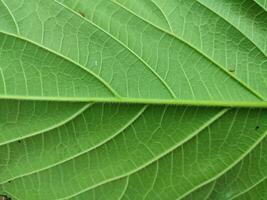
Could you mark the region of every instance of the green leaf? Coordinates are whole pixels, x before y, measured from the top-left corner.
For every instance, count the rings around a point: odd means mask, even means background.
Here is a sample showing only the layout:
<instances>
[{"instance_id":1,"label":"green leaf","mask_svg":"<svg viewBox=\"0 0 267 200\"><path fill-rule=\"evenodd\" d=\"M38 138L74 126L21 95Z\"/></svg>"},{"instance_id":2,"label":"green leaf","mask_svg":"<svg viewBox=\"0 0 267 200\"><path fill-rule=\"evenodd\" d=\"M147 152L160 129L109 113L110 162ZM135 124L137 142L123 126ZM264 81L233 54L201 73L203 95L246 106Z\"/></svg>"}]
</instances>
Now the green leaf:
<instances>
[{"instance_id":1,"label":"green leaf","mask_svg":"<svg viewBox=\"0 0 267 200\"><path fill-rule=\"evenodd\" d=\"M114 105L96 104L86 109L72 120L50 131L45 131L41 134L19 141L13 143L0 146L0 153L2 158L0 161L1 168L0 173L0 183L31 173L37 172L43 169L48 168L72 159L97 147L113 138L125 129L143 113L146 107L140 106ZM2 159L6 157L8 155L8 159Z\"/></svg>"},{"instance_id":2,"label":"green leaf","mask_svg":"<svg viewBox=\"0 0 267 200\"><path fill-rule=\"evenodd\" d=\"M199 200L266 199L267 155L267 16L267 0L222 0L218 1L200 0L53 0L40 1L0 0L0 197L4 195L17 200L55 200L64 199L85 200L89 199L102 200L177 200Z\"/></svg>"},{"instance_id":3,"label":"green leaf","mask_svg":"<svg viewBox=\"0 0 267 200\"><path fill-rule=\"evenodd\" d=\"M209 183L198 189L192 192L185 197L181 199L185 200L192 200L201 199L205 200L209 198L210 195L213 190L215 185L215 181L210 183Z\"/></svg>"},{"instance_id":4,"label":"green leaf","mask_svg":"<svg viewBox=\"0 0 267 200\"><path fill-rule=\"evenodd\" d=\"M76 10L86 10L89 14L85 16L92 22L102 27L113 35L126 43L136 51L144 54L144 58L148 53L148 59L155 57L152 61L151 66L157 65L157 70L166 74L166 63L171 66L167 68L172 75L172 67L176 69L183 68L183 63L187 66L191 66L199 61L197 55L205 59L200 62L207 60L213 66L205 71L203 67L202 73L204 70L208 75L213 74L211 70L223 70L227 75L247 88L250 92L255 93L262 97L266 97L266 80L257 76L257 81L253 81L252 77L256 77L255 71L266 68L266 52L262 52L256 43L233 25L211 11L197 1L182 1L178 4L176 0L172 0L167 3L164 1L156 1L148 3L145 1L111 1L114 3L109 3L105 1L101 1L97 4L89 1L81 1L75 4L70 1L63 1L68 5ZM166 30L156 18L149 20L145 14L151 10L152 5L158 7L163 17L168 24L170 30ZM190 90L194 93L194 88L196 77L192 78L189 74L193 74L194 68L187 67L185 69L185 76L183 73L173 72L177 78L176 83L181 79L176 74L183 74L185 78L188 77L190 84L182 83L183 89ZM261 40L266 40L266 28L267 23L266 18L267 14L261 10L262 15L256 23L260 23L261 30L258 37L265 50L267 44ZM114 29L110 29L110 24L118 25L122 24L126 27L119 30ZM171 62L175 59L170 55L176 50L180 53L174 56L179 59L174 66ZM159 32L159 37L154 41L148 36L155 32ZM209 84L210 78L204 78L207 84L205 89L209 90ZM166 37L173 42L168 45L164 41ZM162 55L161 62L156 63L158 55ZM131 42L131 37L133 41L142 41L139 46L135 43ZM184 63L183 60L187 61L189 54L191 63ZM172 45L175 42L178 43L175 50ZM159 49L153 53L150 48ZM178 47L182 46L183 52L179 51ZM203 13L200 17L194 13ZM198 92L201 87L198 83ZM127 35L127 37L122 37L119 35ZM257 28L256 31L249 34L256 34ZM150 44L146 46L141 43L143 43ZM191 73L186 72L187 69L191 71ZM200 82L204 79L200 76ZM137 29L138 26L145 27ZM202 98L196 96L197 100ZM239 7L243 8L240 2ZM144 8L148 10L144 13ZM255 12L256 17L259 13ZM245 68L244 63L248 64ZM106 18L106 21L100 19ZM167 53L169 49L171 53ZM167 75L166 81L169 79ZM215 94L214 90L211 94ZM187 96L183 93L182 96ZM205 94L203 91L201 95Z\"/></svg>"},{"instance_id":5,"label":"green leaf","mask_svg":"<svg viewBox=\"0 0 267 200\"><path fill-rule=\"evenodd\" d=\"M91 100L103 102L120 102L163 103L204 105L251 106L267 106L263 99L267 97L265 72L266 64L266 56L247 38L221 19L221 26L229 25L229 32L219 34L214 47L219 51L204 47L213 45L209 43L203 45L201 41L213 41L214 35L210 34L210 38L203 38L183 33L182 37L174 28L180 23L171 25L173 32L163 29L157 23L153 23L117 3L110 1L65 1L66 5L53 1L42 2L30 1L16 9L19 4L19 0L12 0L5 3L17 27L18 36L2 31L1 38L3 48L14 53L1 53L2 60L11 61L2 68L2 80L3 84L1 96L5 98L56 100L71 100L82 101ZM189 8L199 9L207 13L205 25L214 14L199 4L192 6L189 1L181 4L186 12ZM219 39L230 40L230 49L223 43ZM210 23L213 32L217 33L220 29ZM184 31L193 31L194 27L184 27ZM193 19L199 16L188 16L190 21L200 21ZM34 10L30 14L22 17L29 10ZM262 76L256 76L258 70L262 72ZM18 87L15 82L20 85L18 93L14 88ZM38 61L38 70L33 67L24 66L36 66ZM31 59L33 53L37 59ZM19 73L14 74L14 67ZM72 7L76 5L72 10L65 6ZM244 68L244 60L248 64ZM21 57L17 62L15 57ZM11 81L8 74L12 74ZM176 15L172 19L176 20Z\"/></svg>"},{"instance_id":6,"label":"green leaf","mask_svg":"<svg viewBox=\"0 0 267 200\"><path fill-rule=\"evenodd\" d=\"M70 121L90 106L90 104L80 103L65 103L49 102L27 101L0 100L0 109L1 113L0 118L0 128L1 132L0 137L0 146L10 142L32 136L53 129Z\"/></svg>"},{"instance_id":7,"label":"green leaf","mask_svg":"<svg viewBox=\"0 0 267 200\"><path fill-rule=\"evenodd\" d=\"M247 192L241 195L234 199L237 200L244 200L242 199L246 200L261 199L266 199L267 195L266 189L267 187L267 183L266 179L260 183Z\"/></svg>"},{"instance_id":8,"label":"green leaf","mask_svg":"<svg viewBox=\"0 0 267 200\"><path fill-rule=\"evenodd\" d=\"M265 156L267 153L267 142L266 137L249 155L236 166L217 180L213 192L210 196L210 199L222 199L226 197L229 199L235 199L243 193L250 190L258 184L267 178L267 161Z\"/></svg>"},{"instance_id":9,"label":"green leaf","mask_svg":"<svg viewBox=\"0 0 267 200\"><path fill-rule=\"evenodd\" d=\"M107 199L112 200L116 200L121 199L124 194L125 189L127 188L128 180L127 178L123 178L116 181L110 182L102 186L103 187L98 187L89 191L83 193L72 198L74 200L85 200L92 199L105 200Z\"/></svg>"},{"instance_id":10,"label":"green leaf","mask_svg":"<svg viewBox=\"0 0 267 200\"><path fill-rule=\"evenodd\" d=\"M263 9L267 10L267 4L266 0L253 0L260 5Z\"/></svg>"}]
</instances>

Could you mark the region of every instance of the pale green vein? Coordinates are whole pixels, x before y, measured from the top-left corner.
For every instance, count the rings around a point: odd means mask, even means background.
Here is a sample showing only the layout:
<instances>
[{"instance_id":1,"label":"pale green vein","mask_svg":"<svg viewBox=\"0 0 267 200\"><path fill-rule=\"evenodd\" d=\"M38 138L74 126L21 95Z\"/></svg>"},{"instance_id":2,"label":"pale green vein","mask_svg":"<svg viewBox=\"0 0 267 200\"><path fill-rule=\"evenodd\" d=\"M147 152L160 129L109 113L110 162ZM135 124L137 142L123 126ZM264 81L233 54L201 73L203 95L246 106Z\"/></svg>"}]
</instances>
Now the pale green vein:
<instances>
[{"instance_id":1,"label":"pale green vein","mask_svg":"<svg viewBox=\"0 0 267 200\"><path fill-rule=\"evenodd\" d=\"M0 1L4 6L10 15L13 21L16 28L17 34L20 35L20 32L18 24L16 21L14 16L9 8L6 4L4 0L0 0Z\"/></svg>"},{"instance_id":2,"label":"pale green vein","mask_svg":"<svg viewBox=\"0 0 267 200\"><path fill-rule=\"evenodd\" d=\"M153 181L150 187L144 196L143 200L144 199L146 199L150 191L151 192L153 190L156 180L157 180L159 167L158 161L156 161L156 171L155 175L153 179Z\"/></svg>"},{"instance_id":3,"label":"pale green vein","mask_svg":"<svg viewBox=\"0 0 267 200\"><path fill-rule=\"evenodd\" d=\"M205 198L205 199L202 200L207 200L210 196L213 191L213 190L215 186L216 182L215 180L212 184L212 186L210 190L207 194Z\"/></svg>"},{"instance_id":4,"label":"pale green vein","mask_svg":"<svg viewBox=\"0 0 267 200\"><path fill-rule=\"evenodd\" d=\"M121 195L119 195L121 196L117 199L120 200L122 199L124 195L127 190L129 183L129 177L130 176L126 177L126 183Z\"/></svg>"},{"instance_id":5,"label":"pale green vein","mask_svg":"<svg viewBox=\"0 0 267 200\"><path fill-rule=\"evenodd\" d=\"M223 109L207 121L197 129L194 132L184 139L176 144L176 145L167 150L156 156L151 160L143 165L140 166L133 170L128 172L129 173L122 174L118 176L114 177L98 183L92 186L82 190L74 194L63 198L57 199L58 200L66 200L76 196L82 193L92 189L100 186L104 184L130 175L143 169L161 158L171 152L178 148L180 146L187 142L193 138L200 132L209 126L223 116L228 110L229 109Z\"/></svg>"},{"instance_id":6,"label":"pale green vein","mask_svg":"<svg viewBox=\"0 0 267 200\"><path fill-rule=\"evenodd\" d=\"M196 186L181 196L180 198L182 198L188 195L192 192L213 181L217 179L221 176L227 172L240 162L242 160L258 145L267 135L267 131L265 131L252 146L245 151L242 155L226 168L218 174L211 178Z\"/></svg>"},{"instance_id":7,"label":"pale green vein","mask_svg":"<svg viewBox=\"0 0 267 200\"><path fill-rule=\"evenodd\" d=\"M89 69L81 65L75 61L55 51L37 43L26 38L22 36L14 35L16 34L9 33L2 31L0 31L0 33L4 34L5 35L13 37L21 40L32 44L39 48L44 49L44 50L56 55L61 58L71 63L85 71L91 75L95 78L101 83L103 84L103 86L107 88L115 97L120 98L120 96L106 81L97 75Z\"/></svg>"},{"instance_id":8,"label":"pale green vein","mask_svg":"<svg viewBox=\"0 0 267 200\"><path fill-rule=\"evenodd\" d=\"M152 0L150 0L151 3L156 6L164 18L164 19L167 23L171 31L173 32L172 28L166 16L160 7Z\"/></svg>"},{"instance_id":9,"label":"pale green vein","mask_svg":"<svg viewBox=\"0 0 267 200\"><path fill-rule=\"evenodd\" d=\"M144 113L148 106L146 105L133 117L126 123L125 124L125 125L115 132L115 133L104 140L97 144L92 147L80 152L79 153L60 161L47 166L37 170L34 170L28 173L14 177L11 178L4 181L0 183L0 185L3 184L7 183L9 181L26 176L48 169L66 162L75 158L91 151L99 147L114 138L126 129ZM82 114L81 112L80 114Z\"/></svg>"},{"instance_id":10,"label":"pale green vein","mask_svg":"<svg viewBox=\"0 0 267 200\"><path fill-rule=\"evenodd\" d=\"M56 2L64 8L68 10L76 15L80 17L84 20L86 21L110 37L119 44L126 49L140 61L151 71L164 86L168 91L174 99L178 99L177 98L175 94L168 84L166 82L153 68L149 66L149 64L145 61L138 55L126 45L111 34L100 27L96 24L90 20L86 18L81 16L80 14L69 8L63 4L57 1L57 0L54 2Z\"/></svg>"},{"instance_id":11,"label":"pale green vein","mask_svg":"<svg viewBox=\"0 0 267 200\"><path fill-rule=\"evenodd\" d=\"M20 200L20 199L11 193L6 191L5 192L8 196L12 197L13 200Z\"/></svg>"},{"instance_id":12,"label":"pale green vein","mask_svg":"<svg viewBox=\"0 0 267 200\"><path fill-rule=\"evenodd\" d=\"M254 2L258 4L261 8L263 8L266 13L267 11L267 1L265 0L265 2L266 3L262 4L259 2L257 1L259 0L253 0Z\"/></svg>"},{"instance_id":13,"label":"pale green vein","mask_svg":"<svg viewBox=\"0 0 267 200\"><path fill-rule=\"evenodd\" d=\"M119 6L125 10L126 11L142 20L147 23L161 31L173 37L182 42L188 46L193 49L201 55L211 62L221 70L229 76L236 81L243 87L255 96L261 100L265 100L265 98L252 89L251 87L244 82L229 72L215 61L207 55L200 50L189 43L185 40L179 37L175 34L158 26L151 22L138 15L121 4L115 0L109 0L113 3Z\"/></svg>"},{"instance_id":14,"label":"pale green vein","mask_svg":"<svg viewBox=\"0 0 267 200\"><path fill-rule=\"evenodd\" d=\"M157 99L153 99L131 98L98 98L94 97L90 98L86 97L79 97L75 98L71 97L63 97L45 96L47 97L41 96L31 96L33 97L26 96L6 95L4 96L0 96L0 99L15 100L21 100L40 101L44 101L67 102L71 101L72 102L88 102L111 103L119 103L138 104L161 105L165 105L188 106L195 106L214 107L245 108L267 108L267 101L256 101L258 102L252 101L206 101L200 100L196 101L192 100L179 100Z\"/></svg>"},{"instance_id":15,"label":"pale green vein","mask_svg":"<svg viewBox=\"0 0 267 200\"><path fill-rule=\"evenodd\" d=\"M266 180L267 180L267 177L265 177L263 178L254 184L250 187L243 191L235 195L228 200L233 200L244 194L248 192L259 185L260 184Z\"/></svg>"},{"instance_id":16,"label":"pale green vein","mask_svg":"<svg viewBox=\"0 0 267 200\"><path fill-rule=\"evenodd\" d=\"M190 195L189 193L188 196L182 197L182 199L179 197L175 200L194 200L194 197L198 197L195 195L199 193L195 193L193 192L198 192L199 189L199 192L202 192L203 191L203 187L206 187L210 185L208 184L212 184L211 185L210 189L209 187L207 193L205 194L204 199L200 199L203 200L207 200L211 194L215 186L216 182L217 181L213 181L215 182L209 183L205 185L197 190L191 191Z\"/></svg>"},{"instance_id":17,"label":"pale green vein","mask_svg":"<svg viewBox=\"0 0 267 200\"><path fill-rule=\"evenodd\" d=\"M218 17L222 19L227 23L237 30L237 31L251 42L266 58L267 54L260 48L258 46L253 40L244 33L236 26L232 23L228 21L221 15L215 11L214 11L204 4L198 0L196 2L200 5L207 9L211 12L218 16Z\"/></svg>"},{"instance_id":18,"label":"pale green vein","mask_svg":"<svg viewBox=\"0 0 267 200\"><path fill-rule=\"evenodd\" d=\"M3 83L4 93L7 94L6 86L5 79L3 72L3 71L0 67L0 72L1 78Z\"/></svg>"},{"instance_id":19,"label":"pale green vein","mask_svg":"<svg viewBox=\"0 0 267 200\"><path fill-rule=\"evenodd\" d=\"M22 137L18 137L14 139L13 139L0 143L0 146L20 140L32 137L42 133L50 131L59 127L69 122L81 114L85 111L94 104L92 103L91 103L84 105L81 109L77 110L77 111L67 118L49 127L47 127L44 129L31 133L28 134Z\"/></svg>"}]
</instances>

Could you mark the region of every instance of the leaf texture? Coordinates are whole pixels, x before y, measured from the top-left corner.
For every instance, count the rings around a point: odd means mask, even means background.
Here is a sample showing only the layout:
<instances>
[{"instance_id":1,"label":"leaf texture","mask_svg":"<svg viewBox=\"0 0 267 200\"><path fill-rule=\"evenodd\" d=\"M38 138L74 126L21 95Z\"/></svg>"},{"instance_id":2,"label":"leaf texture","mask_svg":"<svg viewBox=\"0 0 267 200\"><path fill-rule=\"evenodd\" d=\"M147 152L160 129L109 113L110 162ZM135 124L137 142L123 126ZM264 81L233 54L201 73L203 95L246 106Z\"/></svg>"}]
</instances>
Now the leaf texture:
<instances>
[{"instance_id":1,"label":"leaf texture","mask_svg":"<svg viewBox=\"0 0 267 200\"><path fill-rule=\"evenodd\" d=\"M256 48L252 53L253 43L235 30L230 29L230 33L219 33L218 40L225 34L231 35L230 52L226 46L219 43L217 48L225 52L210 50L211 56L201 50L209 44L202 44L202 49L198 46L202 41L202 37L191 37L189 33L182 37L176 32L171 33L137 15L130 12L119 4L109 1L81 1L79 5L85 9L69 9L65 6L73 7L74 1L66 1L66 5L53 1L41 2L31 1L21 5L17 10L18 1L13 0L5 3L12 14L20 36L24 43L4 32L2 34L3 46L6 38L11 39L10 44L14 42L27 47L32 41L37 49L41 48L40 56L51 56L46 50L51 50L58 59L45 59L44 67L53 65L54 69L45 70L48 74L44 77L31 68L27 72L23 66L23 62L14 64L22 70L14 78L23 87L19 98L34 99L39 98L48 99L57 97L61 100L73 98L79 100L89 99L97 101L136 102L162 102L166 103L199 102L203 101L211 104L242 105L246 102L252 104L267 105L264 101L266 90L266 82L263 69L266 65L266 56ZM19 95L14 91L14 79L9 85L7 81L10 67L2 70L2 78L8 88L2 92L3 96L11 97ZM40 87L37 92L33 93L28 89L31 84L24 81L34 74L38 80L31 80ZM189 8L203 9L210 15L214 14L205 8L198 4L196 6L188 1L185 5L185 10ZM54 85L54 91L44 89L43 79ZM67 66L65 62L76 65L72 69L68 66L62 75L61 65ZM33 10L32 14L21 19L21 13L25 13L28 9ZM76 74L78 78L84 69L90 73L83 73L82 79L75 80ZM28 65L36 65L32 59L24 61ZM263 73L255 79L255 68ZM233 59L231 51L240 52ZM22 58L27 57L27 51L22 51ZM211 38L203 41L214 41L214 34ZM193 38L199 38L201 41L193 42ZM244 67L244 61L252 66ZM233 69L236 71L234 75L228 71ZM86 16L81 16L78 12L83 12ZM191 33L193 27L187 27ZM9 51L18 51L21 47ZM38 12L38 9L46 12ZM222 21L222 27L226 23ZM74 74L70 79L70 73ZM109 12L104 11L109 8ZM113 29L109 27L119 27ZM219 32L215 28L214 32ZM156 50L151 52L151 48ZM192 21L191 16L188 20Z\"/></svg>"},{"instance_id":2,"label":"leaf texture","mask_svg":"<svg viewBox=\"0 0 267 200\"><path fill-rule=\"evenodd\" d=\"M0 197L4 195L16 200L59 200L64 199L85 200L195 200L266 199L267 183L267 147L266 143L267 123L267 0L221 0L217 1L201 0L59 0L36 1L0 0Z\"/></svg>"}]
</instances>

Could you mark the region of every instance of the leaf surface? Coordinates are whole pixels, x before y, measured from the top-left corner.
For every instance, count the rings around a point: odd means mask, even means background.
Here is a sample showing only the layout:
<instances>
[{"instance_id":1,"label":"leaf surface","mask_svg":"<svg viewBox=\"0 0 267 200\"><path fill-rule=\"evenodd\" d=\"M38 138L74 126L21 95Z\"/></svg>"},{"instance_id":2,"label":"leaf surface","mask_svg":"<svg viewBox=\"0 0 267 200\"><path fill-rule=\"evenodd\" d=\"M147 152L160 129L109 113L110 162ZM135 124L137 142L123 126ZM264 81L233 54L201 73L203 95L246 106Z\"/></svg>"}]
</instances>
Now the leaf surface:
<instances>
[{"instance_id":1,"label":"leaf surface","mask_svg":"<svg viewBox=\"0 0 267 200\"><path fill-rule=\"evenodd\" d=\"M217 2L206 0L54 0L39 1L0 0L0 195L6 195L17 200L57 200L61 199L88 200L178 200L199 200L264 199L266 195L267 159L266 161L267 106L267 0L221 0Z\"/></svg>"},{"instance_id":2,"label":"leaf surface","mask_svg":"<svg viewBox=\"0 0 267 200\"><path fill-rule=\"evenodd\" d=\"M34 69L35 64L32 59L13 64L20 68L21 72L14 77L22 88L20 89L21 95L9 88L14 88L14 80L6 83L6 89L3 88L2 96L35 99L83 100L90 99L96 101L159 103L223 105L256 106L267 106L264 100L266 96L266 82L265 77L266 56L257 48L251 52L254 45L251 41L231 26L227 24L231 28L229 32L216 35L216 41L230 37L230 50L222 43L218 42L218 45L202 44L202 41L211 41L211 39L205 39L189 34L182 35L175 30L176 24L170 25L173 32L166 30L156 23L151 22L118 3L110 1L83 1L79 2L69 1L60 3L56 1L39 2L31 1L24 3L16 10L17 0L13 0L5 3L9 9L19 32L22 41L11 36L6 33L2 33L3 40L8 37L9 44L15 42L22 46L29 45L43 57L58 57L44 60L44 66L53 66L49 71L44 68L46 72L45 80L49 83L55 85L54 90L47 90L43 87L52 88L47 84L43 84L42 72L34 83L40 87L37 92L29 87L34 84L25 80L31 80L27 76L38 76ZM199 4L189 1L181 4L186 10L190 8L203 10L210 18L204 17L214 30L210 31L216 33L218 28L212 24L213 15L210 11ZM3 83L8 77L10 67L2 70ZM21 14L29 10L35 10L28 16L21 18ZM263 73L256 81L255 68ZM33 67L26 71L23 66L24 62ZM183 31L193 31L194 27L183 27ZM27 55L27 51L17 52L12 48L15 54ZM192 22L197 15L189 16L188 20ZM88 71L80 79L74 78L81 76L82 71ZM68 70L60 70L62 65L67 66ZM238 52L235 57L230 56L233 51ZM206 46L215 47L207 52ZM226 22L220 18L223 27ZM35 30L29 32L33 25ZM250 66L244 66L245 61ZM53 55L46 51L53 51ZM167 17L166 22L171 23ZM176 20L176 15L172 19ZM231 73L232 69L236 73ZM75 74L70 77L70 73ZM173 5L170 1L169 6ZM4 56L2 59L7 60Z\"/></svg>"}]
</instances>

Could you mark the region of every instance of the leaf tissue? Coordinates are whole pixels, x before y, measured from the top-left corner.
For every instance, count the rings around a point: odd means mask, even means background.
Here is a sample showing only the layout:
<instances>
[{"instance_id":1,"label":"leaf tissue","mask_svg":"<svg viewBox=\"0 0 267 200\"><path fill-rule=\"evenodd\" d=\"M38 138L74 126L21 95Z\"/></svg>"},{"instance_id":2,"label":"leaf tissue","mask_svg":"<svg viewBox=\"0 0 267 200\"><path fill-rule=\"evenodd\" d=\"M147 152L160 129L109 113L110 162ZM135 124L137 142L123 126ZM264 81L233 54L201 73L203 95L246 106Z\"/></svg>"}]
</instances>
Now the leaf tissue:
<instances>
[{"instance_id":1,"label":"leaf tissue","mask_svg":"<svg viewBox=\"0 0 267 200\"><path fill-rule=\"evenodd\" d=\"M0 0L0 200L192 200L267 200L267 0L62 0Z\"/></svg>"}]
</instances>

